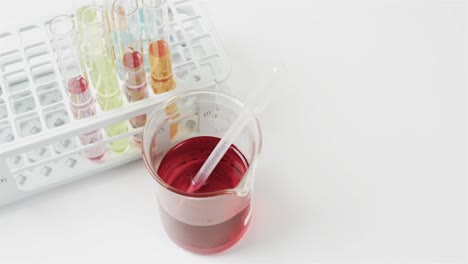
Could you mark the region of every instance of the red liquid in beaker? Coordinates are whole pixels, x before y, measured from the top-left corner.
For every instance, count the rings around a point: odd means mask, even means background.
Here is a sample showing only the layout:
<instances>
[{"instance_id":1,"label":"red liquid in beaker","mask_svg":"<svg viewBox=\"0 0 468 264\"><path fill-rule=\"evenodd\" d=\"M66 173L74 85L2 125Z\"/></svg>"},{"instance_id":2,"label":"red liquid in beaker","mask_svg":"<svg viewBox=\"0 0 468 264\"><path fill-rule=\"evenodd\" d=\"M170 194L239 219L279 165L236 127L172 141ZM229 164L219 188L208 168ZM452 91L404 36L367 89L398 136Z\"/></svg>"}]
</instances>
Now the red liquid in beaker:
<instances>
[{"instance_id":1,"label":"red liquid in beaker","mask_svg":"<svg viewBox=\"0 0 468 264\"><path fill-rule=\"evenodd\" d=\"M182 222L168 214L165 210L161 210L162 219L169 235L174 241L182 247L194 252L204 254L208 254L220 252L234 245L244 234L249 224L251 209L249 198L246 203L240 208L234 208L238 213L229 218L211 225L207 222L202 225L193 225ZM220 140L218 137L197 137L186 140L173 147L164 157L159 166L158 175L169 185L183 191L187 191L192 179L204 163L212 151ZM206 184L195 193L204 193L218 191L235 188L240 183L248 168L248 163L245 157L235 146L231 146L220 162L210 176ZM226 208L230 208L231 204L238 204L238 198L236 194L232 194L232 198L226 199ZM182 203L180 210L184 209Z\"/></svg>"}]
</instances>

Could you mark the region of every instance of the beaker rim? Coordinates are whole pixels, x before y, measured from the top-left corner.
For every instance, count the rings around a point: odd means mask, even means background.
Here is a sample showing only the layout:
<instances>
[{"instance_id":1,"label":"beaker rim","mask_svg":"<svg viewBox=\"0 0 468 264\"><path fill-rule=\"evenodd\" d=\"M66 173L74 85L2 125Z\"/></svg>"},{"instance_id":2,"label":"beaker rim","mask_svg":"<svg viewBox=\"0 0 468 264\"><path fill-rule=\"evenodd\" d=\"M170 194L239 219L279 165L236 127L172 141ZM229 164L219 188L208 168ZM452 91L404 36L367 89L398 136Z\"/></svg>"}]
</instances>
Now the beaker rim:
<instances>
[{"instance_id":1,"label":"beaker rim","mask_svg":"<svg viewBox=\"0 0 468 264\"><path fill-rule=\"evenodd\" d=\"M176 100L184 98L203 94L221 96L231 101L238 106L242 108L246 108L245 104L235 97L224 92L205 89L195 89L190 91L182 91L169 97L154 110L148 117L147 122L144 128L141 145L142 147L142 157L146 167L155 181L167 190L186 197L197 198L211 198L217 196L229 194L239 194L243 189L239 190L239 186L245 185L248 177L254 177L255 164L262 150L262 134L259 122L255 115L249 109L248 112L255 124L257 137L256 144L256 151L241 181L235 188L220 190L212 192L200 193L191 193L180 190L169 185L164 180L160 178L156 170L151 165L152 163L150 155L151 145L154 142L145 142L145 136L148 132L149 126L157 113L164 112L165 108ZM150 146L147 151L145 146Z\"/></svg>"}]
</instances>

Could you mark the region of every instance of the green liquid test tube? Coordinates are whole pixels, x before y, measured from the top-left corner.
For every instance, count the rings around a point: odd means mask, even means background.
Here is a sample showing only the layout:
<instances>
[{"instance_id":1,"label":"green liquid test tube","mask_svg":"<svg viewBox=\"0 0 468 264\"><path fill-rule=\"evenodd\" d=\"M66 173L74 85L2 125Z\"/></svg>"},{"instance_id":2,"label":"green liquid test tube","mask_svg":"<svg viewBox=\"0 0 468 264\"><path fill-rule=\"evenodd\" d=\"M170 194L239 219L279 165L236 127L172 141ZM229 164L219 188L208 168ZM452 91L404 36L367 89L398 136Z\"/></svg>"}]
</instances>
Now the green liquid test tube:
<instances>
[{"instance_id":1,"label":"green liquid test tube","mask_svg":"<svg viewBox=\"0 0 468 264\"><path fill-rule=\"evenodd\" d=\"M97 101L103 111L108 111L122 107L123 101L115 65L112 54L111 53L112 49L106 15L100 6L91 6L84 9L81 15L84 39L88 43L87 48L91 69L90 76L94 86L97 90ZM117 136L128 132L128 128L127 121L123 121L107 127L104 129L108 137ZM115 152L125 152L128 148L130 144L130 140L127 136L109 143L110 149Z\"/></svg>"},{"instance_id":2,"label":"green liquid test tube","mask_svg":"<svg viewBox=\"0 0 468 264\"><path fill-rule=\"evenodd\" d=\"M89 59L87 44L85 40L85 36L83 27L83 23L85 23L88 21L96 20L95 13L88 13L86 19L85 17L86 22L83 22L83 13L86 8L94 6L98 6L102 7L105 14L107 14L109 7L112 1L110 0L73 0L72 3L73 8L76 10L75 15L79 37L80 41L81 39L80 46L82 57L82 59L87 67L90 68L91 66L90 57Z\"/></svg>"},{"instance_id":3,"label":"green liquid test tube","mask_svg":"<svg viewBox=\"0 0 468 264\"><path fill-rule=\"evenodd\" d=\"M91 77L97 90L97 101L103 111L107 111L122 107L123 103L122 96L120 89L114 62L108 56L100 56L94 60L92 67ZM106 127L105 130L106 134L110 137L116 136L128 132L127 122L125 121ZM110 145L111 150L115 152L123 152L127 150L131 140L127 137L111 142Z\"/></svg>"}]
</instances>

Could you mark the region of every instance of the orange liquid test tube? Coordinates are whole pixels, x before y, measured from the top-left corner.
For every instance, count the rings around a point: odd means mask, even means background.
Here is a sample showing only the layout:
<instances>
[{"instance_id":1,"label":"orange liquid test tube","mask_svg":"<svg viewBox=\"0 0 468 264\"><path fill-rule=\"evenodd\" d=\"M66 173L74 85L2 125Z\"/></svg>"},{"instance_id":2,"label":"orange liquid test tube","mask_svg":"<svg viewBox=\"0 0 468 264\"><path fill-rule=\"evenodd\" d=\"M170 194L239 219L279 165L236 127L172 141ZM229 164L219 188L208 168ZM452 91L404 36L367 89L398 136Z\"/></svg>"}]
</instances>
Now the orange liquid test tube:
<instances>
[{"instance_id":1,"label":"orange liquid test tube","mask_svg":"<svg viewBox=\"0 0 468 264\"><path fill-rule=\"evenodd\" d=\"M161 94L173 90L176 84L174 80L172 68L172 59L168 39L167 25L168 23L168 11L167 0L143 0L143 5L147 35L147 39L149 43L148 52L151 76L151 83L152 89L155 94ZM178 123L174 123L170 125L170 133L172 139L178 134ZM176 112L177 106L176 104L166 107L166 113L168 116L172 115ZM174 116L170 119L175 119L179 116Z\"/></svg>"},{"instance_id":2,"label":"orange liquid test tube","mask_svg":"<svg viewBox=\"0 0 468 264\"><path fill-rule=\"evenodd\" d=\"M173 90L175 87L175 82L173 78L172 67L172 60L170 51L167 42L163 40L159 40L152 42L149 46L149 54L151 74L151 83L154 94L159 94ZM178 127L178 123L170 124L170 131L171 139L177 135L179 126ZM177 104L172 104L166 108L166 114L169 116L176 112L177 108ZM173 116L174 119L179 116Z\"/></svg>"},{"instance_id":3,"label":"orange liquid test tube","mask_svg":"<svg viewBox=\"0 0 468 264\"><path fill-rule=\"evenodd\" d=\"M152 42L149 46L149 55L151 74L151 83L154 94L158 94L163 93L174 89L175 83L173 78L172 67L172 60L170 51L167 42L163 40L159 40Z\"/></svg>"}]
</instances>

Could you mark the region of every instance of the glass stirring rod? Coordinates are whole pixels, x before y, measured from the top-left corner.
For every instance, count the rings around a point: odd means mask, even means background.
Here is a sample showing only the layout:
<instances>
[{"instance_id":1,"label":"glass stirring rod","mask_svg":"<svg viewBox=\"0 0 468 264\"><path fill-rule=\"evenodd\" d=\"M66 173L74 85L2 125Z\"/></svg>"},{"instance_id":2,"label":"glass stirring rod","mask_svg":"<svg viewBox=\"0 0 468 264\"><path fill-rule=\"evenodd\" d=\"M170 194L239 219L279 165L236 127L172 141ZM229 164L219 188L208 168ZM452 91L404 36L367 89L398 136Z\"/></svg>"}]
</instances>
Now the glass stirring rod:
<instances>
[{"instance_id":1,"label":"glass stirring rod","mask_svg":"<svg viewBox=\"0 0 468 264\"><path fill-rule=\"evenodd\" d=\"M192 193L200 189L206 182L213 171L224 155L247 124L251 121L249 113L251 111L257 115L265 109L272 100L274 96L278 94L281 89L284 77L287 73L287 69L285 65L281 64L275 64L270 73L268 74L265 82L257 86L247 97L245 110L239 114L236 120L235 120L216 146L194 178L192 179L192 183L187 192Z\"/></svg>"}]
</instances>

